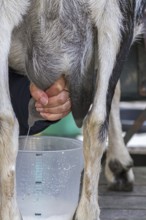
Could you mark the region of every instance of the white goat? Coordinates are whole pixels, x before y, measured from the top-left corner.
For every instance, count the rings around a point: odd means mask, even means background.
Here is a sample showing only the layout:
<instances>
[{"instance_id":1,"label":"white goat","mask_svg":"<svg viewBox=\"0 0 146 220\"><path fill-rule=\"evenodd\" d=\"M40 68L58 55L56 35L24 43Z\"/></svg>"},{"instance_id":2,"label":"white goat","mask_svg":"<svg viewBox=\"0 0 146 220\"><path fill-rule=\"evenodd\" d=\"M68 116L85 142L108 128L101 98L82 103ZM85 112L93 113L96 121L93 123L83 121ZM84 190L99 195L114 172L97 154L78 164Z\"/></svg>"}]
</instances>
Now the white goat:
<instances>
[{"instance_id":1,"label":"white goat","mask_svg":"<svg viewBox=\"0 0 146 220\"><path fill-rule=\"evenodd\" d=\"M120 75L123 64L133 40L141 30L141 20L146 0L40 0L0 0L0 107L0 213L0 220L20 220L21 216L19 212L16 200L15 185L15 164L18 147L18 123L12 108L9 95L8 82L8 55L10 66L21 72L27 73L29 79L42 89L45 89L63 74L68 80L72 104L72 111L77 125L81 126L83 121L84 135L84 147L85 167L83 181L83 186L80 201L73 219L78 220L99 220L98 193L98 183L100 171L101 158L104 152L108 126L108 122L112 99L116 85ZM111 148L108 153L108 158L106 166L106 173L109 181L113 184L117 181L117 174L116 165L120 164L122 169L125 170L129 184L133 181L132 171L128 168L131 164L131 160L127 151L123 144L119 152L118 142L117 148L110 143ZM91 73L94 66L96 66L96 72ZM109 122L115 123L113 116ZM122 159L124 156L124 162L122 161L120 151L122 152ZM96 44L96 49L94 54L94 44ZM89 108L92 103L90 111Z\"/></svg>"}]
</instances>

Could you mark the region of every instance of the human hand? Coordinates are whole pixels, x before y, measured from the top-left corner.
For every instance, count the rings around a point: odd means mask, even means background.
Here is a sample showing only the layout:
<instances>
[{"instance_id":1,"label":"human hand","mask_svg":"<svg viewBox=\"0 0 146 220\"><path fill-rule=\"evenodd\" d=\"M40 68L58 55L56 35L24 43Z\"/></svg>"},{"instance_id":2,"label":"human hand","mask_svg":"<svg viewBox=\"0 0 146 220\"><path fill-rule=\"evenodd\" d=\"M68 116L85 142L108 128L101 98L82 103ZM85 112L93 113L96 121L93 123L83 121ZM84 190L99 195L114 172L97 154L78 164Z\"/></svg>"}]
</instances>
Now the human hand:
<instances>
[{"instance_id":1,"label":"human hand","mask_svg":"<svg viewBox=\"0 0 146 220\"><path fill-rule=\"evenodd\" d=\"M30 92L35 101L36 99L35 105L36 109L45 120L53 121L58 120L66 116L71 110L71 104L69 96L68 87L67 89L66 83L64 77L61 77L49 88L45 91L42 90L37 87L32 83L30 85Z\"/></svg>"}]
</instances>

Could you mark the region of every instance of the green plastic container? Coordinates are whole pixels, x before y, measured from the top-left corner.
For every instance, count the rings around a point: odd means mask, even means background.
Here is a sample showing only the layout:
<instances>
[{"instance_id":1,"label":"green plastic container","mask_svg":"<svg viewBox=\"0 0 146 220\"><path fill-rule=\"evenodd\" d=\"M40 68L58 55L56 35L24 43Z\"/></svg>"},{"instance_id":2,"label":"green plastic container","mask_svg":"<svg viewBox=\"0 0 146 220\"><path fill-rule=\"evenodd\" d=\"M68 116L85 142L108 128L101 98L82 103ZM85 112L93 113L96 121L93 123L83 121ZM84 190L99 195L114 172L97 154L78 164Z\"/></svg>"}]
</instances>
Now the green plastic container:
<instances>
[{"instance_id":1,"label":"green plastic container","mask_svg":"<svg viewBox=\"0 0 146 220\"><path fill-rule=\"evenodd\" d=\"M82 129L79 129L76 125L73 118L72 114L70 113L69 115L63 118L63 119L56 123L50 126L42 132L41 131L41 135L54 136L72 137L75 137L81 134L82 133Z\"/></svg>"}]
</instances>

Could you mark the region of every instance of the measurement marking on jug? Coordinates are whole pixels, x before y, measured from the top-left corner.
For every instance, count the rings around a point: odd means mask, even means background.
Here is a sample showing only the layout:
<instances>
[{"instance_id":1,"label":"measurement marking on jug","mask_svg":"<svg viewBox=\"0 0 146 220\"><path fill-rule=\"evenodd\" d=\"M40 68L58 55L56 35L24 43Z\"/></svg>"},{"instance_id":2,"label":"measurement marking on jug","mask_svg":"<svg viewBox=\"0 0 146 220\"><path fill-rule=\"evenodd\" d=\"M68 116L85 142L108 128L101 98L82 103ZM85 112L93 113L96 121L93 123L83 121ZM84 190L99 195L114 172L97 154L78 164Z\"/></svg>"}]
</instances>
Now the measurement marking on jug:
<instances>
[{"instance_id":1,"label":"measurement marking on jug","mask_svg":"<svg viewBox=\"0 0 146 220\"><path fill-rule=\"evenodd\" d=\"M41 216L43 214L39 213L35 213L35 216Z\"/></svg>"},{"instance_id":2,"label":"measurement marking on jug","mask_svg":"<svg viewBox=\"0 0 146 220\"><path fill-rule=\"evenodd\" d=\"M42 153L36 153L36 156L42 156Z\"/></svg>"},{"instance_id":3,"label":"measurement marking on jug","mask_svg":"<svg viewBox=\"0 0 146 220\"><path fill-rule=\"evenodd\" d=\"M36 181L35 184L42 184L42 181Z\"/></svg>"},{"instance_id":4,"label":"measurement marking on jug","mask_svg":"<svg viewBox=\"0 0 146 220\"><path fill-rule=\"evenodd\" d=\"M38 200L38 199L42 193L43 187L43 154L38 153L36 154L35 163L35 186L36 196L36 200Z\"/></svg>"}]
</instances>

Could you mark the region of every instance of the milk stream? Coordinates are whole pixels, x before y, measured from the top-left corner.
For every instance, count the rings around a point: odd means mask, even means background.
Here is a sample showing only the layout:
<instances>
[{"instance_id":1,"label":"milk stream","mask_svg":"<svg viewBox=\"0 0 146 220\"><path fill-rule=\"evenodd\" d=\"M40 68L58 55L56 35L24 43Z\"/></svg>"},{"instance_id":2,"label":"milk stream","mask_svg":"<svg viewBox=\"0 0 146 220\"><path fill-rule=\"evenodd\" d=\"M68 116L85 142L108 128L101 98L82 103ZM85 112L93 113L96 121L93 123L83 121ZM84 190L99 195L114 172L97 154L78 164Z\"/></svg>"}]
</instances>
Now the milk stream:
<instances>
[{"instance_id":1,"label":"milk stream","mask_svg":"<svg viewBox=\"0 0 146 220\"><path fill-rule=\"evenodd\" d=\"M24 145L23 150L25 150L28 142L28 139L31 127L29 126L26 136L25 142Z\"/></svg>"}]
</instances>

